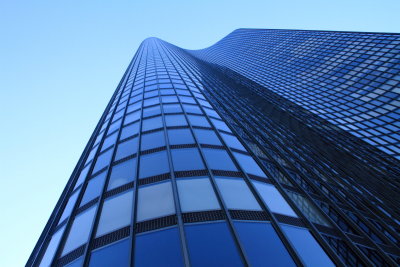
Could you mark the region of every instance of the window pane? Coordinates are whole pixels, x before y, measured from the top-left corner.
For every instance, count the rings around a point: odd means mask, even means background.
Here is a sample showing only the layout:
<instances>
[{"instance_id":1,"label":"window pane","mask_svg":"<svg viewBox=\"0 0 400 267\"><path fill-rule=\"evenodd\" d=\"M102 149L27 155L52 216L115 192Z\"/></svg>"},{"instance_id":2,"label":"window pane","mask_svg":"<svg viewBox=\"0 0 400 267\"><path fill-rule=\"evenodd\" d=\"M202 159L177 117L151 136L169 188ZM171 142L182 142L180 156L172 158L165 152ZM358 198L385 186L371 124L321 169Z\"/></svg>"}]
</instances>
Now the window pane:
<instances>
[{"instance_id":1,"label":"window pane","mask_svg":"<svg viewBox=\"0 0 400 267\"><path fill-rule=\"evenodd\" d=\"M169 144L171 145L186 144L190 144L194 143L194 139L189 129L172 129L168 130L168 136Z\"/></svg>"},{"instance_id":2,"label":"window pane","mask_svg":"<svg viewBox=\"0 0 400 267\"><path fill-rule=\"evenodd\" d=\"M72 194L67 203L59 221L59 223L60 223L66 219L68 217L69 217L77 200L80 190L80 189L73 194Z\"/></svg>"},{"instance_id":3,"label":"window pane","mask_svg":"<svg viewBox=\"0 0 400 267\"><path fill-rule=\"evenodd\" d=\"M171 182L164 182L156 185L144 186L139 188L138 197L138 208L137 221L143 221L172 214L175 214L175 209L172 190Z\"/></svg>"},{"instance_id":4,"label":"window pane","mask_svg":"<svg viewBox=\"0 0 400 267\"><path fill-rule=\"evenodd\" d=\"M210 168L215 170L219 170L238 171L228 154L225 150L209 149L203 149L204 154L207 162Z\"/></svg>"},{"instance_id":5,"label":"window pane","mask_svg":"<svg viewBox=\"0 0 400 267\"><path fill-rule=\"evenodd\" d=\"M222 121L214 119L211 119L212 122L217 129L222 130L227 132L231 132L228 126Z\"/></svg>"},{"instance_id":6,"label":"window pane","mask_svg":"<svg viewBox=\"0 0 400 267\"><path fill-rule=\"evenodd\" d=\"M94 173L93 174L107 166L110 162L113 153L113 149L111 149L98 156L95 166L92 173Z\"/></svg>"},{"instance_id":7,"label":"window pane","mask_svg":"<svg viewBox=\"0 0 400 267\"><path fill-rule=\"evenodd\" d=\"M148 108L145 108L143 111L143 117L145 117L157 115L161 114L161 109L159 105L151 107Z\"/></svg>"},{"instance_id":8,"label":"window pane","mask_svg":"<svg viewBox=\"0 0 400 267\"><path fill-rule=\"evenodd\" d=\"M207 120L204 116L188 115L188 118L192 126L211 127Z\"/></svg>"},{"instance_id":9,"label":"window pane","mask_svg":"<svg viewBox=\"0 0 400 267\"><path fill-rule=\"evenodd\" d=\"M131 139L119 144L117 150L115 158L115 160L118 160L132 155L136 153L137 153L138 145L138 138L135 138Z\"/></svg>"},{"instance_id":10,"label":"window pane","mask_svg":"<svg viewBox=\"0 0 400 267\"><path fill-rule=\"evenodd\" d=\"M166 145L165 142L164 131L157 131L159 132L155 132L147 134L142 135L141 147L141 151L142 151L158 147L161 147Z\"/></svg>"},{"instance_id":11,"label":"window pane","mask_svg":"<svg viewBox=\"0 0 400 267\"><path fill-rule=\"evenodd\" d=\"M165 116L166 126L170 127L173 126L186 126L187 124L186 120L184 116L185 115L167 115Z\"/></svg>"},{"instance_id":12,"label":"window pane","mask_svg":"<svg viewBox=\"0 0 400 267\"><path fill-rule=\"evenodd\" d=\"M133 208L133 192L134 191L130 190L126 192L115 196L111 198L106 199L103 205L101 214L96 234L96 237L101 236L105 234L121 228L130 224Z\"/></svg>"},{"instance_id":13,"label":"window pane","mask_svg":"<svg viewBox=\"0 0 400 267\"><path fill-rule=\"evenodd\" d=\"M88 165L82 170L74 187L74 190L78 187L84 182L86 178L88 173L91 166L91 164Z\"/></svg>"},{"instance_id":14,"label":"window pane","mask_svg":"<svg viewBox=\"0 0 400 267\"><path fill-rule=\"evenodd\" d=\"M96 205L78 215L74 220L69 233L63 250L62 255L63 256L87 242L89 236L97 205Z\"/></svg>"},{"instance_id":15,"label":"window pane","mask_svg":"<svg viewBox=\"0 0 400 267\"><path fill-rule=\"evenodd\" d=\"M102 248L96 250L92 252L89 265L90 267L105 266L109 266L128 267L130 262L129 255L130 243L130 239L129 238L122 240Z\"/></svg>"},{"instance_id":16,"label":"window pane","mask_svg":"<svg viewBox=\"0 0 400 267\"><path fill-rule=\"evenodd\" d=\"M139 110L140 111L136 111L132 113L128 114L125 116L124 125L126 125L139 119L140 119L140 117L141 111Z\"/></svg>"},{"instance_id":17,"label":"window pane","mask_svg":"<svg viewBox=\"0 0 400 267\"><path fill-rule=\"evenodd\" d=\"M233 152L234 155L237 160L244 171L250 174L257 175L257 176L266 177L264 173L254 159L247 155L246 155L239 153Z\"/></svg>"},{"instance_id":18,"label":"window pane","mask_svg":"<svg viewBox=\"0 0 400 267\"><path fill-rule=\"evenodd\" d=\"M143 124L142 129L143 132L146 131L163 127L163 125L161 117L154 117L156 118L147 119L143 120Z\"/></svg>"},{"instance_id":19,"label":"window pane","mask_svg":"<svg viewBox=\"0 0 400 267\"><path fill-rule=\"evenodd\" d=\"M228 146L232 148L234 148L240 150L246 151L246 150L236 137L228 134L222 133L221 134L221 135L223 139L227 145Z\"/></svg>"},{"instance_id":20,"label":"window pane","mask_svg":"<svg viewBox=\"0 0 400 267\"><path fill-rule=\"evenodd\" d=\"M133 181L136 173L136 158L134 158L114 166L112 170L107 190L111 190L112 189Z\"/></svg>"},{"instance_id":21,"label":"window pane","mask_svg":"<svg viewBox=\"0 0 400 267\"><path fill-rule=\"evenodd\" d=\"M160 151L162 152L153 153L145 155L142 155L140 159L140 174L139 178L149 177L151 176L163 174L169 172L169 168L168 159L166 151Z\"/></svg>"},{"instance_id":22,"label":"window pane","mask_svg":"<svg viewBox=\"0 0 400 267\"><path fill-rule=\"evenodd\" d=\"M220 209L220 207L211 184L208 177L203 178L183 179L177 179L177 184L181 206L182 212L187 212L207 210L211 210Z\"/></svg>"},{"instance_id":23,"label":"window pane","mask_svg":"<svg viewBox=\"0 0 400 267\"><path fill-rule=\"evenodd\" d=\"M104 143L103 143L101 151L103 151L111 146L115 144L116 140L117 140L118 132L115 132L115 133L105 138Z\"/></svg>"},{"instance_id":24,"label":"window pane","mask_svg":"<svg viewBox=\"0 0 400 267\"><path fill-rule=\"evenodd\" d=\"M106 135L108 135L118 129L119 129L120 126L122 122L122 119L119 120L111 124L108 130Z\"/></svg>"},{"instance_id":25,"label":"window pane","mask_svg":"<svg viewBox=\"0 0 400 267\"><path fill-rule=\"evenodd\" d=\"M190 258L192 266L201 266L199 267L208 266L243 266L242 262L235 244L226 223L207 223L205 224L194 224L185 226L185 230Z\"/></svg>"},{"instance_id":26,"label":"window pane","mask_svg":"<svg viewBox=\"0 0 400 267\"><path fill-rule=\"evenodd\" d=\"M176 96L162 96L162 102L165 103L171 103L178 102L178 100Z\"/></svg>"},{"instance_id":27,"label":"window pane","mask_svg":"<svg viewBox=\"0 0 400 267\"><path fill-rule=\"evenodd\" d=\"M221 143L219 139L213 130L194 129L194 132L199 143L202 144L221 145Z\"/></svg>"},{"instance_id":28,"label":"window pane","mask_svg":"<svg viewBox=\"0 0 400 267\"><path fill-rule=\"evenodd\" d=\"M171 228L173 229L168 229L154 232L137 235L136 239L135 254L134 258L135 260L135 266L183 266L183 261L182 257L181 250L180 240L177 228Z\"/></svg>"},{"instance_id":29,"label":"window pane","mask_svg":"<svg viewBox=\"0 0 400 267\"><path fill-rule=\"evenodd\" d=\"M205 108L204 110L207 115L217 118L221 119L219 115L215 111L208 108Z\"/></svg>"},{"instance_id":30,"label":"window pane","mask_svg":"<svg viewBox=\"0 0 400 267\"><path fill-rule=\"evenodd\" d=\"M228 209L251 210L261 210L261 208L250 190L244 180L240 178L225 178L219 177L215 179L221 192L223 198L228 208Z\"/></svg>"},{"instance_id":31,"label":"window pane","mask_svg":"<svg viewBox=\"0 0 400 267\"><path fill-rule=\"evenodd\" d=\"M161 103L160 102L159 97L154 97L152 98L151 98L144 100L144 105L145 107L157 104Z\"/></svg>"},{"instance_id":32,"label":"window pane","mask_svg":"<svg viewBox=\"0 0 400 267\"><path fill-rule=\"evenodd\" d=\"M282 229L286 234L289 240L300 257L307 266L335 266L308 230L302 228L286 225L281 225Z\"/></svg>"},{"instance_id":33,"label":"window pane","mask_svg":"<svg viewBox=\"0 0 400 267\"><path fill-rule=\"evenodd\" d=\"M164 113L175 113L182 112L182 110L179 104L163 104L163 107Z\"/></svg>"},{"instance_id":34,"label":"window pane","mask_svg":"<svg viewBox=\"0 0 400 267\"><path fill-rule=\"evenodd\" d=\"M183 104L183 109L184 107L185 112L190 113L202 114L202 112L200 108L196 105Z\"/></svg>"},{"instance_id":35,"label":"window pane","mask_svg":"<svg viewBox=\"0 0 400 267\"><path fill-rule=\"evenodd\" d=\"M253 184L256 188L261 197L269 208L270 208L272 212L273 212L290 216L297 217L296 213L295 213L289 205L276 188L272 185L256 181L252 181Z\"/></svg>"},{"instance_id":36,"label":"window pane","mask_svg":"<svg viewBox=\"0 0 400 267\"><path fill-rule=\"evenodd\" d=\"M102 173L93 178L89 181L82 199L80 205L81 206L85 205L87 203L93 199L99 196L103 188L103 187L107 172L102 172Z\"/></svg>"},{"instance_id":37,"label":"window pane","mask_svg":"<svg viewBox=\"0 0 400 267\"><path fill-rule=\"evenodd\" d=\"M123 128L121 132L120 140L127 138L136 134L138 134L139 130L139 122L137 122Z\"/></svg>"},{"instance_id":38,"label":"window pane","mask_svg":"<svg viewBox=\"0 0 400 267\"><path fill-rule=\"evenodd\" d=\"M296 266L288 252L276 233L272 226L268 223L239 222L234 222L235 227L246 254L252 266L266 266L266 262L268 262L268 266L280 267L292 266Z\"/></svg>"},{"instance_id":39,"label":"window pane","mask_svg":"<svg viewBox=\"0 0 400 267\"><path fill-rule=\"evenodd\" d=\"M65 230L65 226L61 227L56 233L54 233L51 239L44 255L43 256L39 266L42 267L46 267L50 266L52 260L56 251L62 236Z\"/></svg>"},{"instance_id":40,"label":"window pane","mask_svg":"<svg viewBox=\"0 0 400 267\"><path fill-rule=\"evenodd\" d=\"M204 169L205 168L201 158L200 154L196 148L190 148L188 149L172 149L171 152L174 169L175 171L194 170Z\"/></svg>"}]
</instances>

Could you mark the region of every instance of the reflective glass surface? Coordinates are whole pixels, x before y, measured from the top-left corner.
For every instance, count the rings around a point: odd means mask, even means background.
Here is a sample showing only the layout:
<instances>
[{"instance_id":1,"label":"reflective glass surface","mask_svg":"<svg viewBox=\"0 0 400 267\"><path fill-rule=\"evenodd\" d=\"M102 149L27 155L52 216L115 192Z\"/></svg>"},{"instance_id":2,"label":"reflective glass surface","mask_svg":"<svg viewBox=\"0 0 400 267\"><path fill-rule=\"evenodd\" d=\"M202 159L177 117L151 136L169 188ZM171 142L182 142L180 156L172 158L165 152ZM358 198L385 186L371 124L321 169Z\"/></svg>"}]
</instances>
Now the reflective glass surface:
<instances>
[{"instance_id":1,"label":"reflective glass surface","mask_svg":"<svg viewBox=\"0 0 400 267\"><path fill-rule=\"evenodd\" d=\"M186 149L175 149L171 150L173 166L175 171L196 170L205 168L200 155L197 148L188 148Z\"/></svg>"},{"instance_id":2,"label":"reflective glass surface","mask_svg":"<svg viewBox=\"0 0 400 267\"><path fill-rule=\"evenodd\" d=\"M158 184L140 187L139 189L138 196L137 221L143 221L172 214L175 214L175 209L172 190L171 183L169 182L164 182Z\"/></svg>"},{"instance_id":3,"label":"reflective glass surface","mask_svg":"<svg viewBox=\"0 0 400 267\"><path fill-rule=\"evenodd\" d=\"M113 266L128 267L130 260L129 258L130 240L129 238L109 245L96 250L91 253L89 265L90 267L105 266Z\"/></svg>"},{"instance_id":4,"label":"reflective glass surface","mask_svg":"<svg viewBox=\"0 0 400 267\"><path fill-rule=\"evenodd\" d=\"M143 178L151 176L163 174L169 172L169 169L167 153L165 151L161 151L161 152L154 153L146 155L141 156L139 178Z\"/></svg>"},{"instance_id":5,"label":"reflective glass surface","mask_svg":"<svg viewBox=\"0 0 400 267\"><path fill-rule=\"evenodd\" d=\"M185 230L189 252L192 267L193 266L244 266L242 262L238 251L226 223L210 223L189 225L185 226Z\"/></svg>"},{"instance_id":6,"label":"reflective glass surface","mask_svg":"<svg viewBox=\"0 0 400 267\"><path fill-rule=\"evenodd\" d=\"M134 191L130 190L126 192L112 197L105 200L103 205L99 222L96 234L97 237L121 228L130 224L133 208L133 192Z\"/></svg>"},{"instance_id":7,"label":"reflective glass surface","mask_svg":"<svg viewBox=\"0 0 400 267\"><path fill-rule=\"evenodd\" d=\"M221 192L223 198L228 208L228 209L251 210L261 210L261 208L253 195L244 180L240 178L225 178L219 177L215 179Z\"/></svg>"},{"instance_id":8,"label":"reflective glass surface","mask_svg":"<svg viewBox=\"0 0 400 267\"><path fill-rule=\"evenodd\" d=\"M110 190L117 187L133 181L136 174L136 158L135 158L128 160L121 163L117 165L113 166L110 177L108 185L107 190Z\"/></svg>"},{"instance_id":9,"label":"reflective glass surface","mask_svg":"<svg viewBox=\"0 0 400 267\"><path fill-rule=\"evenodd\" d=\"M203 178L181 179L177 179L177 183L181 208L182 212L188 212L206 210L211 210L220 209L219 204L211 184L208 177Z\"/></svg>"},{"instance_id":10,"label":"reflective glass surface","mask_svg":"<svg viewBox=\"0 0 400 267\"><path fill-rule=\"evenodd\" d=\"M177 228L172 228L170 229L164 230L137 235L136 240L136 249L134 258L135 262L135 266L183 266L183 260L181 250L179 235Z\"/></svg>"},{"instance_id":11,"label":"reflective glass surface","mask_svg":"<svg viewBox=\"0 0 400 267\"><path fill-rule=\"evenodd\" d=\"M235 222L234 224L239 236L240 240L244 246L245 252L249 259L252 266L272 266L277 267L296 266L288 252L273 228L269 223L243 222Z\"/></svg>"}]
</instances>

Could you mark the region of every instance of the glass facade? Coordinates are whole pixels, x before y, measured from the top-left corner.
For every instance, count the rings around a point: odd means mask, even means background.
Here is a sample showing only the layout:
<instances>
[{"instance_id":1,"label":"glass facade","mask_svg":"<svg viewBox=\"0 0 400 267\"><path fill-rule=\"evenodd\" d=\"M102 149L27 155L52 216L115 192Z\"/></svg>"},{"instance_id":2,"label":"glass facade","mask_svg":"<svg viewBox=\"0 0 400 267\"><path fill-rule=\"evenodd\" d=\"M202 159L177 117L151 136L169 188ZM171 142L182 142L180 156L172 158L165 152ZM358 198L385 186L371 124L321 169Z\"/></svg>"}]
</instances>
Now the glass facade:
<instances>
[{"instance_id":1,"label":"glass facade","mask_svg":"<svg viewBox=\"0 0 400 267\"><path fill-rule=\"evenodd\" d=\"M273 30L241 30L232 33L210 48L195 51L185 50L156 38L146 39L141 45L124 75L80 159L26 266L374 266L390 266L400 264L399 233L399 137L398 133L400 73L400 34Z\"/></svg>"}]
</instances>

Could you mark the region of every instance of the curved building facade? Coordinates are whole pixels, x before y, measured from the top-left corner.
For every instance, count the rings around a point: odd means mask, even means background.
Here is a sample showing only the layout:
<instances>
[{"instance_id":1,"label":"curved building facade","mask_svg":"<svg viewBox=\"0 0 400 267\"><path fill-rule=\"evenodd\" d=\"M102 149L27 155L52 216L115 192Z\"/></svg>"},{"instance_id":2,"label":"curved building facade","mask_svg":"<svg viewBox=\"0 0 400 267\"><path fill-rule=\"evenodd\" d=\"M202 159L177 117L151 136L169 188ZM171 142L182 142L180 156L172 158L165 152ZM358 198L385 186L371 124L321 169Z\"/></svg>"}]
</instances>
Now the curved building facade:
<instances>
[{"instance_id":1,"label":"curved building facade","mask_svg":"<svg viewBox=\"0 0 400 267\"><path fill-rule=\"evenodd\" d=\"M390 266L399 264L399 176L398 145L399 61L400 35L396 34L241 29L232 33L210 48L196 51L185 50L156 38L146 39L140 46L104 112L28 261L27 266L322 266Z\"/></svg>"}]
</instances>

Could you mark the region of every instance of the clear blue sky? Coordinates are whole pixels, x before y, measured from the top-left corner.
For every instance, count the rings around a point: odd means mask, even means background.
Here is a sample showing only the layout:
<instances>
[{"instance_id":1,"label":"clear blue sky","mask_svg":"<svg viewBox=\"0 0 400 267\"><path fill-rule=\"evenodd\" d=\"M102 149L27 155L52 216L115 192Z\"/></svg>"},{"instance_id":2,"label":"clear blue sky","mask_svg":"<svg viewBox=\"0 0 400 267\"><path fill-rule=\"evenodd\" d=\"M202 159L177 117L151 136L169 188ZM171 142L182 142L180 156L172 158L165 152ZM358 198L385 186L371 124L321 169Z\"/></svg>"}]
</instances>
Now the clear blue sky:
<instances>
[{"instance_id":1,"label":"clear blue sky","mask_svg":"<svg viewBox=\"0 0 400 267\"><path fill-rule=\"evenodd\" d=\"M311 0L211 1L153 1L149 0L127 1L39 1L0 0L0 119L1 123L0 140L0 266L20 266L24 265L40 234L84 147L125 69L141 41L147 37L156 36L185 48L195 49L207 47L235 29L247 27L257 28L304 29L364 31L400 32L400 0Z\"/></svg>"}]
</instances>

